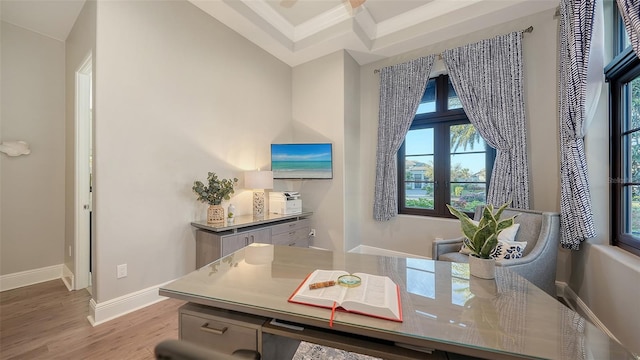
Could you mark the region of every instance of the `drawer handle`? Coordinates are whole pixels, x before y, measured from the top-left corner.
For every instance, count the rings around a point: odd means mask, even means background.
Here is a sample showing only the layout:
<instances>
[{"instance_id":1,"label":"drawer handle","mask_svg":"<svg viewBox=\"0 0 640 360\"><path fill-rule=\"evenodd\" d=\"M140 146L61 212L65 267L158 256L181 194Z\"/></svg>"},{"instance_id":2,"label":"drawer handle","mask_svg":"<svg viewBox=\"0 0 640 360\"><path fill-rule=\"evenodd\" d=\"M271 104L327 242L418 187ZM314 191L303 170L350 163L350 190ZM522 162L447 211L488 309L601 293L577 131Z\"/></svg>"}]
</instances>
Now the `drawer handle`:
<instances>
[{"instance_id":1,"label":"drawer handle","mask_svg":"<svg viewBox=\"0 0 640 360\"><path fill-rule=\"evenodd\" d=\"M200 327L200 330L206 332L215 334L220 335L224 334L227 330L227 327L215 328L213 328L209 327L209 323L206 323Z\"/></svg>"}]
</instances>

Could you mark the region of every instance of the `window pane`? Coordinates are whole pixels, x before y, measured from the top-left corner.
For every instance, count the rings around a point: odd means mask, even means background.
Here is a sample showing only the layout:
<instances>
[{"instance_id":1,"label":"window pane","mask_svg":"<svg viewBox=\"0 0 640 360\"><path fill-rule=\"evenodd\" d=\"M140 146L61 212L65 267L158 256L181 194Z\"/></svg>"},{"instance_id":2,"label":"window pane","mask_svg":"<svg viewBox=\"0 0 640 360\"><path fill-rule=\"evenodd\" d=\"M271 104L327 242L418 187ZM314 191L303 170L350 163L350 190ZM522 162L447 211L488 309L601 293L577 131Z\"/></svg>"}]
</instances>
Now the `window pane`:
<instances>
[{"instance_id":1,"label":"window pane","mask_svg":"<svg viewBox=\"0 0 640 360\"><path fill-rule=\"evenodd\" d=\"M416 112L416 114L421 114L435 112L436 110L436 79L430 79L427 84L427 86L424 94Z\"/></svg>"},{"instance_id":2,"label":"window pane","mask_svg":"<svg viewBox=\"0 0 640 360\"><path fill-rule=\"evenodd\" d=\"M406 186L405 207L409 208L430 209L434 209L434 182L422 182L420 183L405 181Z\"/></svg>"},{"instance_id":3,"label":"window pane","mask_svg":"<svg viewBox=\"0 0 640 360\"><path fill-rule=\"evenodd\" d=\"M629 35L621 19L620 22L622 25L622 31L623 35L622 42L623 44L622 49L624 49L629 46L631 46L630 36Z\"/></svg>"},{"instance_id":4,"label":"window pane","mask_svg":"<svg viewBox=\"0 0 640 360\"><path fill-rule=\"evenodd\" d=\"M627 174L626 179L630 179L631 182L640 182L640 132L634 132L624 136L626 137L625 142L628 147L628 159L626 163L627 169Z\"/></svg>"},{"instance_id":5,"label":"window pane","mask_svg":"<svg viewBox=\"0 0 640 360\"><path fill-rule=\"evenodd\" d=\"M636 236L640 236L640 186L627 186L626 191L622 193L625 194L627 207L627 232Z\"/></svg>"},{"instance_id":6,"label":"window pane","mask_svg":"<svg viewBox=\"0 0 640 360\"><path fill-rule=\"evenodd\" d=\"M450 126L450 133L451 145L450 154L450 179L451 183L450 190L450 202L452 206L466 212L473 212L476 206L486 203L486 146L484 141L479 134L471 124Z\"/></svg>"},{"instance_id":7,"label":"window pane","mask_svg":"<svg viewBox=\"0 0 640 360\"><path fill-rule=\"evenodd\" d=\"M486 170L485 161L486 155L483 153L471 153L469 154L452 154L451 159L450 180L453 182L486 182Z\"/></svg>"},{"instance_id":8,"label":"window pane","mask_svg":"<svg viewBox=\"0 0 640 360\"><path fill-rule=\"evenodd\" d=\"M623 88L624 99L629 99L623 107L626 118L627 127L626 130L631 130L635 129L640 128L640 77L638 77L633 80L625 85Z\"/></svg>"},{"instance_id":9,"label":"window pane","mask_svg":"<svg viewBox=\"0 0 640 360\"><path fill-rule=\"evenodd\" d=\"M464 125L455 125L450 127L450 139L451 153L475 152L487 150L483 139L472 124L466 124Z\"/></svg>"},{"instance_id":10,"label":"window pane","mask_svg":"<svg viewBox=\"0 0 640 360\"><path fill-rule=\"evenodd\" d=\"M457 109L462 108L462 105L458 96L450 81L448 83L448 95L447 108L451 110L452 109Z\"/></svg>"},{"instance_id":11,"label":"window pane","mask_svg":"<svg viewBox=\"0 0 640 360\"><path fill-rule=\"evenodd\" d=\"M453 207L466 212L474 212L476 207L486 203L486 187L485 183L455 183L451 182L451 204Z\"/></svg>"},{"instance_id":12,"label":"window pane","mask_svg":"<svg viewBox=\"0 0 640 360\"><path fill-rule=\"evenodd\" d=\"M623 86L623 118L624 116L627 131L640 128L640 76L631 82ZM625 150L624 167L623 169L625 181L640 182L640 131L634 131L623 136L623 145Z\"/></svg>"},{"instance_id":13,"label":"window pane","mask_svg":"<svg viewBox=\"0 0 640 360\"><path fill-rule=\"evenodd\" d=\"M433 128L429 128L425 129L411 130L407 133L405 140L405 155L433 155L434 151L434 132Z\"/></svg>"}]
</instances>

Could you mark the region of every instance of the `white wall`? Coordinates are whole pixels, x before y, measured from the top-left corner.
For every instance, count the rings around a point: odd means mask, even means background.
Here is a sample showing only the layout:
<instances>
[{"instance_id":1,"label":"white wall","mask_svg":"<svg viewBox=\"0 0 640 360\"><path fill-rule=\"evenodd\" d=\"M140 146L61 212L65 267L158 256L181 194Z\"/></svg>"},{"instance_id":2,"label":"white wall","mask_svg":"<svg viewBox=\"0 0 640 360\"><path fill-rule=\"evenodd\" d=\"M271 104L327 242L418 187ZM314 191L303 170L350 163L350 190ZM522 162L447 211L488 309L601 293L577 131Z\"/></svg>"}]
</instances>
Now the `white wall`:
<instances>
[{"instance_id":1,"label":"white wall","mask_svg":"<svg viewBox=\"0 0 640 360\"><path fill-rule=\"evenodd\" d=\"M539 14L453 39L424 49L370 64L361 68L362 113L361 118L361 170L364 193L363 212L360 220L363 244L378 247L425 256L431 256L431 245L434 238L439 237L448 238L460 236L459 222L455 220L406 215L400 215L386 222L377 222L373 220L373 192L375 180L375 171L379 93L379 79L373 70L430 54L436 54L448 49L513 31L521 30L531 25L535 28L533 32L524 34L523 50L528 129L528 142L532 191L532 208L547 211L557 211L559 207L557 137L556 94L556 41L557 21L553 16L553 10ZM436 68L444 68L440 60L436 60Z\"/></svg>"},{"instance_id":2,"label":"white wall","mask_svg":"<svg viewBox=\"0 0 640 360\"><path fill-rule=\"evenodd\" d=\"M30 144L32 154L13 158L0 153L0 204L2 217L0 229L0 275L4 275L57 265L63 263L64 227L65 220L64 203L65 192L64 181L65 156L64 151L65 136L64 129L64 43L2 21L1 36L1 82L2 92L0 141L23 140Z\"/></svg>"},{"instance_id":3,"label":"white wall","mask_svg":"<svg viewBox=\"0 0 640 360\"><path fill-rule=\"evenodd\" d=\"M334 250L344 250L345 233L345 110L345 64L353 65L353 59L343 50L293 68L293 79L292 110L294 125L293 142L333 142L333 180L306 180L288 181L284 185L300 191L303 199L303 207L315 212L311 219L312 225L317 231L313 246ZM350 112L350 121L354 120Z\"/></svg>"},{"instance_id":4,"label":"white wall","mask_svg":"<svg viewBox=\"0 0 640 360\"><path fill-rule=\"evenodd\" d=\"M269 143L291 126L291 68L257 47L186 1L157 2L99 2L97 6L95 168L95 199L98 303L174 279L195 269L194 231L189 222L205 217L205 205L198 203L191 189L194 179L204 180L209 170L223 177L242 177L242 171L269 164ZM251 213L250 192L239 188L232 200L239 214ZM116 280L116 265L128 263L128 277Z\"/></svg>"},{"instance_id":5,"label":"white wall","mask_svg":"<svg viewBox=\"0 0 640 360\"><path fill-rule=\"evenodd\" d=\"M345 239L343 249L349 251L361 244L360 225L359 221L363 212L363 202L365 190L362 186L362 178L368 175L362 173L360 161L361 156L360 151L361 146L360 139L360 110L361 106L360 99L360 67L347 53L344 62L344 87L345 91L344 120L345 137L344 144L344 203Z\"/></svg>"}]
</instances>

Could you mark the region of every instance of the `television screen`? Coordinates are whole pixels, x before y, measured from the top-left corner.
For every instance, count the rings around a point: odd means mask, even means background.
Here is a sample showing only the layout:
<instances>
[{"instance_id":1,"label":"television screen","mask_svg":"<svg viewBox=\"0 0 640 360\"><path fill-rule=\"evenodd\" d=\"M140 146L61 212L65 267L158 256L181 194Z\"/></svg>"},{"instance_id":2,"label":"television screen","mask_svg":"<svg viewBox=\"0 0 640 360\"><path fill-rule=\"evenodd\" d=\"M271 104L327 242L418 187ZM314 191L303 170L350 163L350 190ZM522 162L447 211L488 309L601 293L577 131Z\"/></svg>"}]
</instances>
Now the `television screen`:
<instances>
[{"instance_id":1,"label":"television screen","mask_svg":"<svg viewBox=\"0 0 640 360\"><path fill-rule=\"evenodd\" d=\"M332 143L307 143L305 144L271 144L271 169L273 172L274 179L332 179Z\"/></svg>"}]
</instances>

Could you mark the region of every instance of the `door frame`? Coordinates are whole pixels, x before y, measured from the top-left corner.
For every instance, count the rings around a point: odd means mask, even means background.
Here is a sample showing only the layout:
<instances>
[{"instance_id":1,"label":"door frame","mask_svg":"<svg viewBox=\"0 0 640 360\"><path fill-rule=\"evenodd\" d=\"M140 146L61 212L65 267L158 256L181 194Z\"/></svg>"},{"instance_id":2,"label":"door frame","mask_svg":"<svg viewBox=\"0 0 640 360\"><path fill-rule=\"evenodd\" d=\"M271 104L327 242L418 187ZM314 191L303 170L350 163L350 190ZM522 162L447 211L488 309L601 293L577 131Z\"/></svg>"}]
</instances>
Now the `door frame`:
<instances>
[{"instance_id":1,"label":"door frame","mask_svg":"<svg viewBox=\"0 0 640 360\"><path fill-rule=\"evenodd\" d=\"M92 118L91 114L92 90L92 53L89 53L75 73L75 83L76 87L75 100L75 228L74 289L77 290L89 287L90 283L90 269L89 260L91 255L90 251L91 231L90 223L92 207L90 183L90 167L89 169L91 138L91 124Z\"/></svg>"}]
</instances>

